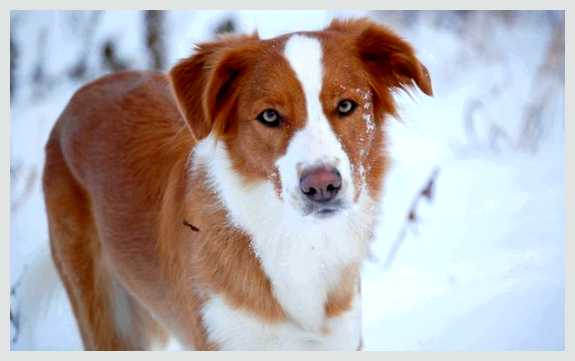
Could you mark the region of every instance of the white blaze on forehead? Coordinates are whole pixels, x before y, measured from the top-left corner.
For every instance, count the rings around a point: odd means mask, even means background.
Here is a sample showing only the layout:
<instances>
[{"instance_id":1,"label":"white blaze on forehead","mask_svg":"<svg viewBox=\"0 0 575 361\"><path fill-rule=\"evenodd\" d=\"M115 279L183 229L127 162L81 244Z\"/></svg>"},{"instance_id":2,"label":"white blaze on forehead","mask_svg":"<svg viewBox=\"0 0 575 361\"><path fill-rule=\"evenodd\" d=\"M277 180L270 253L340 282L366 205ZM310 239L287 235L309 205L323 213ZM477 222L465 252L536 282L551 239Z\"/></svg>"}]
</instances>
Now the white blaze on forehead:
<instances>
[{"instance_id":1,"label":"white blaze on forehead","mask_svg":"<svg viewBox=\"0 0 575 361\"><path fill-rule=\"evenodd\" d=\"M293 35L287 42L285 46L284 54L303 88L308 114L308 121L318 117L322 112L319 96L321 91L323 76L322 55L322 49L321 44L318 39L311 38L299 35Z\"/></svg>"},{"instance_id":2,"label":"white blaze on forehead","mask_svg":"<svg viewBox=\"0 0 575 361\"><path fill-rule=\"evenodd\" d=\"M342 176L342 196L353 190L348 188L352 188L351 175L351 168L349 160L324 113L320 97L323 82L324 72L322 59L323 53L321 44L318 39L300 35L293 35L287 40L284 51L284 55L294 72L301 85L304 94L306 106L306 122L303 128L295 133L289 144L285 155L278 159L277 163L283 188L287 192L298 193L300 172L306 167L321 163L327 164L336 167Z\"/></svg>"}]
</instances>

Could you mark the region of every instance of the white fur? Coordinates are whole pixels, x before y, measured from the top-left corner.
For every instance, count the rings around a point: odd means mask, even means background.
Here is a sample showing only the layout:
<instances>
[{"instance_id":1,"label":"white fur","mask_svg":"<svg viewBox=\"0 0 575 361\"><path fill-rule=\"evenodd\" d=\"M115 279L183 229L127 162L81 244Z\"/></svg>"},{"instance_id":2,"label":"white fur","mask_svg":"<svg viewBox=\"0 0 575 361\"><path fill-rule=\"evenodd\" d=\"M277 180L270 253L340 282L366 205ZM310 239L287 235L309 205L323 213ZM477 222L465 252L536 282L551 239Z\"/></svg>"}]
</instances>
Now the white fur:
<instances>
[{"instance_id":1,"label":"white fur","mask_svg":"<svg viewBox=\"0 0 575 361\"><path fill-rule=\"evenodd\" d=\"M331 319L325 324L325 332L321 333L312 332L302 329L291 323L268 323L262 322L246 312L229 307L223 298L215 296L206 304L203 310L203 318L206 325L208 338L217 342L225 350L357 350L361 337L361 311L359 294L357 294L350 310L342 315Z\"/></svg>"},{"instance_id":2,"label":"white fur","mask_svg":"<svg viewBox=\"0 0 575 361\"><path fill-rule=\"evenodd\" d=\"M342 316L343 321L337 322L326 319L324 309L328 294L337 287L345 267L358 262L363 258L374 219L374 202L363 191L356 203L351 202L353 187L349 160L323 113L319 97L322 82L321 47L318 40L295 35L286 44L285 54L302 84L306 97L308 118L306 126L292 138L285 155L277 163L285 194L290 196L278 197L270 180L248 183L232 169L230 157L224 142L217 142L213 136L207 137L195 147L193 158L194 169L205 168L211 186L228 212L229 222L249 235L253 249L272 284L275 297L289 317L289 323L271 326L253 316L226 306L218 295L213 295L202 311L204 322L209 331L210 340L225 348L306 348L306 337L320 338L324 327L332 327L336 338L316 342L314 347L357 348L355 333L359 304ZM350 200L347 207L332 216L320 219L313 216L304 216L296 199L301 196L297 189L299 182L298 167L310 165L319 162L327 162L338 167L343 179L342 195ZM266 336L269 332L282 340Z\"/></svg>"},{"instance_id":3,"label":"white fur","mask_svg":"<svg viewBox=\"0 0 575 361\"><path fill-rule=\"evenodd\" d=\"M111 299L110 300L114 316L114 322L119 335L126 341L133 342L133 326L132 311L129 296L127 292L116 280L111 280L111 287L109 295Z\"/></svg>"},{"instance_id":4,"label":"white fur","mask_svg":"<svg viewBox=\"0 0 575 361\"><path fill-rule=\"evenodd\" d=\"M151 351L182 351L189 350L191 349L185 347L179 342L177 338L172 335L170 335L166 341L161 343L153 344L151 347ZM192 351L194 349L192 348L191 348Z\"/></svg>"}]
</instances>

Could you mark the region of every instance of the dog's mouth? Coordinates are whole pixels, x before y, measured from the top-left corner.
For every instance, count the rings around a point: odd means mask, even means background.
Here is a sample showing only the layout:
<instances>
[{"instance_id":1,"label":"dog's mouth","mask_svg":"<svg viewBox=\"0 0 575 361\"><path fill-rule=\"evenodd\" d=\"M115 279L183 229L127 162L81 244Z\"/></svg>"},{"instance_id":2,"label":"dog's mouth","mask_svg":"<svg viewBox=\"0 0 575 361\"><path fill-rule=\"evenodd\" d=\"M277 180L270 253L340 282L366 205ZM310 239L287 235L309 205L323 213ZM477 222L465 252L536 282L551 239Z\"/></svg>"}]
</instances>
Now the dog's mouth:
<instances>
[{"instance_id":1,"label":"dog's mouth","mask_svg":"<svg viewBox=\"0 0 575 361\"><path fill-rule=\"evenodd\" d=\"M312 203L310 202L306 204L304 211L304 216L312 216L316 218L322 219L329 218L341 212L345 208L343 203L340 199L335 201L323 204Z\"/></svg>"},{"instance_id":2,"label":"dog's mouth","mask_svg":"<svg viewBox=\"0 0 575 361\"><path fill-rule=\"evenodd\" d=\"M324 207L317 209L314 213L314 215L318 218L327 218L333 215L334 215L340 211L340 208L332 207Z\"/></svg>"}]
</instances>

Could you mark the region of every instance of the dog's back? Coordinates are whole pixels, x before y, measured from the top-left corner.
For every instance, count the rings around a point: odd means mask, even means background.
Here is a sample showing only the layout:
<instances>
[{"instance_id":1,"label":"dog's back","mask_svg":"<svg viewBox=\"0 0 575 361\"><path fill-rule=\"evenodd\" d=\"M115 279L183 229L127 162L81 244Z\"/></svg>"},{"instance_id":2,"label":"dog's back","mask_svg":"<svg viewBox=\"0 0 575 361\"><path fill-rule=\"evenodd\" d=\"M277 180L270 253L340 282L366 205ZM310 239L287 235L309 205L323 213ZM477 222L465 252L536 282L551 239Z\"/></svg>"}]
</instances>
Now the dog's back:
<instances>
[{"instance_id":1,"label":"dog's back","mask_svg":"<svg viewBox=\"0 0 575 361\"><path fill-rule=\"evenodd\" d=\"M82 338L87 348L115 349L120 348L148 348L158 328L147 313L121 284L134 289L146 289L138 297L146 297L148 302L158 302L164 296L155 243L157 214L168 173L180 153L178 147L192 148L193 141L171 95L167 78L163 74L153 73L124 72L104 77L87 85L77 92L57 122L46 146L46 160L43 183L48 215L52 253L68 292L75 295L72 299L72 306L83 331ZM95 307L84 307L83 302L90 303ZM94 340L107 334L104 340ZM95 330L88 335L85 330ZM100 311L94 315L93 309Z\"/></svg>"}]
</instances>

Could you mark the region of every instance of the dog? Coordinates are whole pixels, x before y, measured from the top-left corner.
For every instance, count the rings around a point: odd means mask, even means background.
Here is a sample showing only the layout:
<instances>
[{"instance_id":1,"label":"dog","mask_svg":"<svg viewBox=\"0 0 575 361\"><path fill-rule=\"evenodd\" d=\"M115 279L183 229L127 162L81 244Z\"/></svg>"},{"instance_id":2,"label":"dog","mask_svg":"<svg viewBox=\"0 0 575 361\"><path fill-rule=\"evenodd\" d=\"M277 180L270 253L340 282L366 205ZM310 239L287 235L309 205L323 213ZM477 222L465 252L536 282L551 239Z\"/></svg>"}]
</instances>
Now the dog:
<instances>
[{"instance_id":1,"label":"dog","mask_svg":"<svg viewBox=\"0 0 575 361\"><path fill-rule=\"evenodd\" d=\"M69 298L86 350L192 349L197 350L354 350L362 349L360 271L377 220L378 202L389 161L385 151L384 123L397 112L392 92L416 87L431 97L431 78L410 44L389 29L363 18L333 21L322 31L289 33L272 39L259 39L257 34L228 36L198 45L192 56L177 63L168 73L128 71L107 75L77 90L54 126L47 143L43 182L52 256Z\"/></svg>"}]
</instances>

